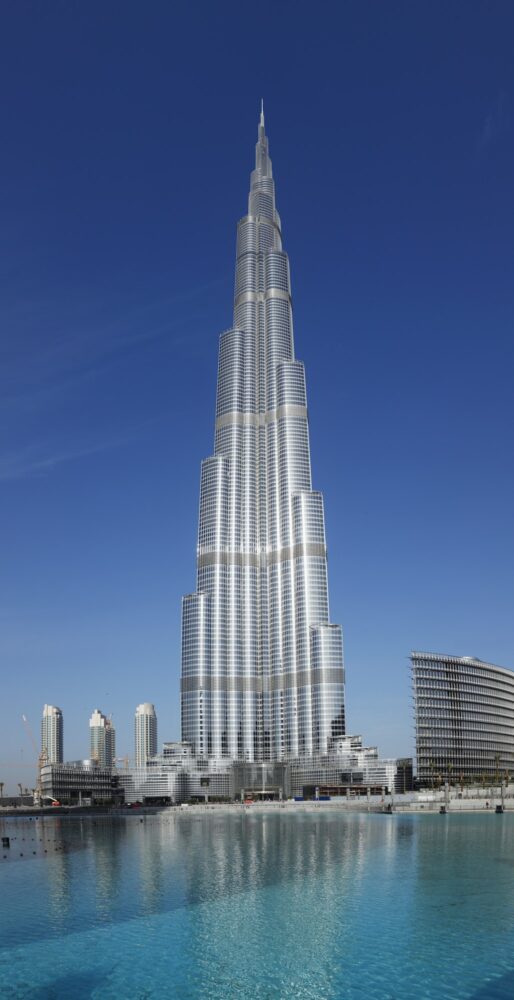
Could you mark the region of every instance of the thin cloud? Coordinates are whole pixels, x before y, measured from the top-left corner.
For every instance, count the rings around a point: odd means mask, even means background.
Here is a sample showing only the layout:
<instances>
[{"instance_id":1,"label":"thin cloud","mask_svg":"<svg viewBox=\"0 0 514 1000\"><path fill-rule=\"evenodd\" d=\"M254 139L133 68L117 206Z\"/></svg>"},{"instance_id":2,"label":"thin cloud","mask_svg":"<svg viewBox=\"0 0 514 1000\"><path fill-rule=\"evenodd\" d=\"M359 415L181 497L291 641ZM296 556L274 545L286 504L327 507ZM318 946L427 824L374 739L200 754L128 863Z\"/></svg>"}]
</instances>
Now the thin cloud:
<instances>
[{"instance_id":1,"label":"thin cloud","mask_svg":"<svg viewBox=\"0 0 514 1000\"><path fill-rule=\"evenodd\" d=\"M69 386L104 369L128 350L165 337L180 345L183 339L184 318L173 320L172 308L181 302L196 301L225 280L219 279L197 287L188 289L174 295L141 304L126 313L109 318L88 316L89 305L78 302L66 304L49 302L24 303L22 307L5 310L1 324L4 329L14 331L9 344L4 337L5 352L0 383L1 406L4 411L20 405L28 405L32 409L58 394L66 391ZM162 312L169 309L170 319L163 323ZM43 327L46 332L42 343L40 331ZM194 317L187 315L188 323Z\"/></svg>"},{"instance_id":2,"label":"thin cloud","mask_svg":"<svg viewBox=\"0 0 514 1000\"><path fill-rule=\"evenodd\" d=\"M155 423L155 420L149 420L131 432L122 436L112 438L72 449L64 449L60 451L49 451L45 454L45 448L37 449L33 446L2 456L0 460L0 482L4 483L44 477L50 474L60 465L96 454L107 452L127 445L140 438L149 425Z\"/></svg>"},{"instance_id":3,"label":"thin cloud","mask_svg":"<svg viewBox=\"0 0 514 1000\"><path fill-rule=\"evenodd\" d=\"M497 97L495 102L486 116L481 129L478 139L478 146L479 150L484 151L491 147L501 135L509 131L511 127L511 119L510 110L506 96L504 92L500 92Z\"/></svg>"}]
</instances>

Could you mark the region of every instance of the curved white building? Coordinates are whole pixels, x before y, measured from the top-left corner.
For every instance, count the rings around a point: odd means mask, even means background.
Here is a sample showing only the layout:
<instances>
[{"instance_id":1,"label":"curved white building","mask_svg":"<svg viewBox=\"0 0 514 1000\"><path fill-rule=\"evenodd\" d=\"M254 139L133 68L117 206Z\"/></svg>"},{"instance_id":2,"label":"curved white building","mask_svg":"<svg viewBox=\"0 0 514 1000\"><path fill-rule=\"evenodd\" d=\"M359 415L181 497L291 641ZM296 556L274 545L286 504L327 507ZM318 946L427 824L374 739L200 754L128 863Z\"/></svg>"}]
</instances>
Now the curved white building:
<instances>
[{"instance_id":1,"label":"curved white building","mask_svg":"<svg viewBox=\"0 0 514 1000\"><path fill-rule=\"evenodd\" d=\"M411 657L415 714L417 773L418 779L424 786L437 780L480 781L483 777L503 779L506 772L514 775L514 672L472 657L460 657L436 653L412 652Z\"/></svg>"},{"instance_id":2,"label":"curved white building","mask_svg":"<svg viewBox=\"0 0 514 1000\"><path fill-rule=\"evenodd\" d=\"M260 116L255 169L251 176L248 212L238 224L233 327L220 336L214 455L202 462L196 592L183 598L182 665L182 737L197 755L245 761L277 760L327 752L333 740L345 733L342 629L330 622L323 496L312 488L304 365L295 358L289 261L283 246L263 112Z\"/></svg>"}]
</instances>

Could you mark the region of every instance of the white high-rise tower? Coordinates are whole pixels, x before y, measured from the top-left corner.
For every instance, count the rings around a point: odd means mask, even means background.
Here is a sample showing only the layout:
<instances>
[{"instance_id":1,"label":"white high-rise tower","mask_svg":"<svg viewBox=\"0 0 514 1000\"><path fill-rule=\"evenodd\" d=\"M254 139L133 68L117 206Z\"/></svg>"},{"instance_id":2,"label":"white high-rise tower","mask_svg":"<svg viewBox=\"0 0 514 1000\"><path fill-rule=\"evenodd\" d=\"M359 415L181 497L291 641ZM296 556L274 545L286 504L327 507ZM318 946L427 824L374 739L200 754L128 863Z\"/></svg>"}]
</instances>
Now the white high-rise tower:
<instances>
[{"instance_id":1,"label":"white high-rise tower","mask_svg":"<svg viewBox=\"0 0 514 1000\"><path fill-rule=\"evenodd\" d=\"M344 734L344 682L341 626L330 624L323 497L312 489L304 365L294 355L289 260L284 250L262 110L256 149L256 165L251 177L248 213L238 224L233 327L220 336L214 455L203 462L201 475L196 592L183 598L182 665L182 735L196 754L245 761L280 760L324 753Z\"/></svg>"},{"instance_id":2,"label":"white high-rise tower","mask_svg":"<svg viewBox=\"0 0 514 1000\"><path fill-rule=\"evenodd\" d=\"M44 704L41 726L41 750L46 752L46 759L48 763L61 763L63 760L63 715L61 709L55 706Z\"/></svg>"},{"instance_id":3,"label":"white high-rise tower","mask_svg":"<svg viewBox=\"0 0 514 1000\"><path fill-rule=\"evenodd\" d=\"M90 732L90 756L92 760L96 760L101 767L112 767L116 753L115 742L115 730L111 718L107 718L99 709L95 709L93 712L89 722Z\"/></svg>"},{"instance_id":4,"label":"white high-rise tower","mask_svg":"<svg viewBox=\"0 0 514 1000\"><path fill-rule=\"evenodd\" d=\"M154 705L150 703L143 703L137 706L135 714L135 760L136 766L145 766L150 757L155 757L157 753L157 719Z\"/></svg>"}]
</instances>

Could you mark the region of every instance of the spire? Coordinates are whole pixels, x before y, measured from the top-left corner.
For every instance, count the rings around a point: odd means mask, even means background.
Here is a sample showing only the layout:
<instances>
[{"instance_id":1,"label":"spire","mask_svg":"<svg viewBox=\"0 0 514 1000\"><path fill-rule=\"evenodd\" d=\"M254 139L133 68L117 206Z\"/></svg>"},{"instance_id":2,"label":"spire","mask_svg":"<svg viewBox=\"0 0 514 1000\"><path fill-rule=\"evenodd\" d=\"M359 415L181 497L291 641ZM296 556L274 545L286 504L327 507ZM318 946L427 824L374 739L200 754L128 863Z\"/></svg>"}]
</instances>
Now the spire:
<instances>
[{"instance_id":1,"label":"spire","mask_svg":"<svg viewBox=\"0 0 514 1000\"><path fill-rule=\"evenodd\" d=\"M261 99L260 115L258 125L258 134L256 148L256 154L255 169L252 173L251 186L252 191L264 178L272 179L272 167L271 160L269 156L269 144L265 129L264 104L263 99ZM255 214L262 214L259 211Z\"/></svg>"},{"instance_id":2,"label":"spire","mask_svg":"<svg viewBox=\"0 0 514 1000\"><path fill-rule=\"evenodd\" d=\"M258 141L262 143L265 139L265 129L264 108L263 99L261 99L261 106L259 123L258 128Z\"/></svg>"}]
</instances>

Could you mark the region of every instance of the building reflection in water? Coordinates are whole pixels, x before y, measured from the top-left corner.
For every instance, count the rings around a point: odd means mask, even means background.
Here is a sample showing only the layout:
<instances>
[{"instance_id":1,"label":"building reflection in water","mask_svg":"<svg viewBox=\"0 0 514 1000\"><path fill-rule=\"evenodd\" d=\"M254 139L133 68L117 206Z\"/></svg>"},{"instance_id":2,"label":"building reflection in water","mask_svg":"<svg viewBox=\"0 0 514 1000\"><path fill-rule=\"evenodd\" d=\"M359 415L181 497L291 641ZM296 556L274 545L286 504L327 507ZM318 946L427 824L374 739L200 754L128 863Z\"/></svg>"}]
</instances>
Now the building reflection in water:
<instances>
[{"instance_id":1,"label":"building reflection in water","mask_svg":"<svg viewBox=\"0 0 514 1000\"><path fill-rule=\"evenodd\" d=\"M44 861L33 859L39 887L30 916L31 933L53 936L155 915L164 919L147 923L162 945L164 960L171 960L173 949L181 949L181 962L201 984L205 995L244 995L246 978L254 960L262 964L273 950L272 974L267 995L287 996L283 983L296 983L301 992L300 964L317 973L316 996L335 996L342 982L369 981L370 954L374 969L391 969L391 942L408 942L408 961L414 997L427 967L440 968L439 978L450 996L452 969L441 966L441 939L451 946L452 966L465 978L480 911L480 927L491 942L511 926L514 825L502 817L483 814L472 816L346 814L323 808L305 812L276 809L264 812L235 808L227 812L171 809L158 815L38 821L38 852L48 850ZM23 918L22 899L15 899L13 909Z\"/></svg>"},{"instance_id":2,"label":"building reflection in water","mask_svg":"<svg viewBox=\"0 0 514 1000\"><path fill-rule=\"evenodd\" d=\"M302 882L307 878L324 878L334 866L356 879L365 867L366 855L375 840L383 849L385 835L388 850L394 851L395 835L394 818L392 824L371 828L367 816L352 815L345 823L335 814L299 813L293 817L279 812L251 814L248 810L220 815L182 815L174 813L170 821L164 824L157 840L155 831L149 831L140 844L142 870L146 881L153 880L151 853L158 849L159 869L167 868L166 858L170 851L183 871L183 905L189 905L270 886L286 880ZM153 884L152 893L158 888Z\"/></svg>"},{"instance_id":3,"label":"building reflection in water","mask_svg":"<svg viewBox=\"0 0 514 1000\"><path fill-rule=\"evenodd\" d=\"M71 884L72 876L70 852L61 820L57 817L49 823L45 823L43 819L37 824L37 829L41 842L42 849L47 852L48 863L45 867L45 871L48 888L48 915L53 928L62 932L66 926L72 904L71 895Z\"/></svg>"},{"instance_id":4,"label":"building reflection in water","mask_svg":"<svg viewBox=\"0 0 514 1000\"><path fill-rule=\"evenodd\" d=\"M119 910L121 901L120 896L123 890L122 866L122 858L126 837L126 826L124 820L100 817L93 822L89 840L93 847L94 879L97 915L104 920L110 919Z\"/></svg>"},{"instance_id":5,"label":"building reflection in water","mask_svg":"<svg viewBox=\"0 0 514 1000\"><path fill-rule=\"evenodd\" d=\"M221 817L207 816L191 822L192 817L177 817L174 830L184 862L186 889L185 904L197 906L188 944L196 975L202 978L206 993L229 969L233 988L242 987L254 956L262 953L262 941L272 936L279 945L285 976L290 955L302 953L320 969L319 995L329 990L332 956L341 951L341 936L344 932L345 912L358 917L356 899L361 898L358 881L367 877L370 855L380 854L381 863L393 868L397 842L397 831L393 823L370 822L369 817L361 815L345 817L327 813L299 813L293 816L278 812L253 814L248 811ZM284 882L289 882L287 895L282 892ZM353 960L350 941L347 962ZM244 955L240 950L244 938Z\"/></svg>"},{"instance_id":6,"label":"building reflection in water","mask_svg":"<svg viewBox=\"0 0 514 1000\"><path fill-rule=\"evenodd\" d=\"M138 832L138 841L137 848L138 854L139 880L141 896L142 909L145 914L153 914L162 911L164 884L165 855L167 847L171 846L170 832L167 825L150 821L142 823L142 828Z\"/></svg>"}]
</instances>

